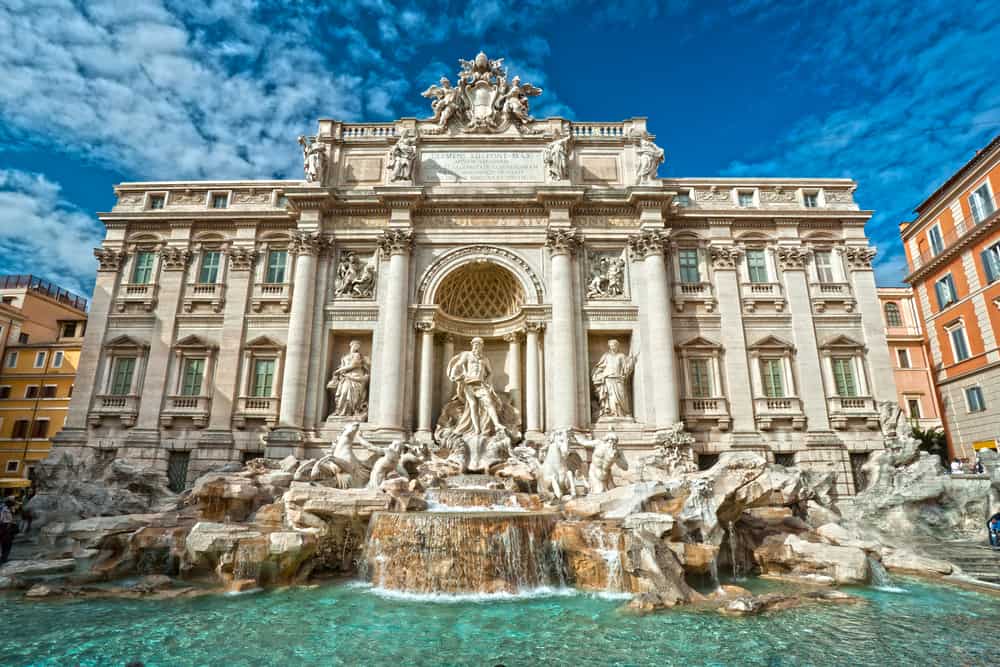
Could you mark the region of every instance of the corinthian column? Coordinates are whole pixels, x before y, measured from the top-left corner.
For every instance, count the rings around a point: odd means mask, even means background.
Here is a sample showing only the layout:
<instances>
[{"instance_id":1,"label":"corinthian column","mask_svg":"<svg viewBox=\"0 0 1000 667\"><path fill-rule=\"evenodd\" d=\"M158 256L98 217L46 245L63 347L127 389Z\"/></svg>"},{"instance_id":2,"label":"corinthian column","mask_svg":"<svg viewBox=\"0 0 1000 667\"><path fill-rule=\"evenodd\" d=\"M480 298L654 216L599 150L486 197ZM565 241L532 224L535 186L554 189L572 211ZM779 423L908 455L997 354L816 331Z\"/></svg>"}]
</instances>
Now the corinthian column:
<instances>
[{"instance_id":1,"label":"corinthian column","mask_svg":"<svg viewBox=\"0 0 1000 667\"><path fill-rule=\"evenodd\" d=\"M573 283L573 256L579 243L573 229L551 229L548 233L546 245L551 255L552 297L552 329L550 333L547 354L554 371L552 386L554 395L550 403L550 429L575 428L578 422L577 395L578 390L576 318L578 314Z\"/></svg>"},{"instance_id":2,"label":"corinthian column","mask_svg":"<svg viewBox=\"0 0 1000 667\"><path fill-rule=\"evenodd\" d=\"M649 338L648 348L651 358L644 362L651 365L653 372L653 401L655 408L655 426L659 429L666 428L679 421L679 411L669 290L665 260L666 232L656 230L647 230L629 239L629 245L634 258L642 261L642 273L645 296L639 315L645 320Z\"/></svg>"},{"instance_id":3,"label":"corinthian column","mask_svg":"<svg viewBox=\"0 0 1000 667\"><path fill-rule=\"evenodd\" d=\"M526 436L539 438L541 434L540 405L540 365L539 334L544 327L544 323L528 322L526 329L525 354L525 426Z\"/></svg>"},{"instance_id":4,"label":"corinthian column","mask_svg":"<svg viewBox=\"0 0 1000 667\"><path fill-rule=\"evenodd\" d=\"M520 334L516 332L512 332L503 337L508 344L507 364L508 380L506 391L509 393L512 403L520 409L521 399L521 365Z\"/></svg>"},{"instance_id":5,"label":"corinthian column","mask_svg":"<svg viewBox=\"0 0 1000 667\"><path fill-rule=\"evenodd\" d=\"M430 440L431 434L432 401L434 370L434 338L433 325L429 322L418 322L416 326L421 333L419 389L418 420L418 427L416 435L419 440Z\"/></svg>"},{"instance_id":6,"label":"corinthian column","mask_svg":"<svg viewBox=\"0 0 1000 667\"><path fill-rule=\"evenodd\" d=\"M311 338L317 256L322 242L318 233L297 232L293 237L290 249L296 256L293 291L290 313L285 365L281 395L279 425L302 429L304 416L310 342Z\"/></svg>"},{"instance_id":7,"label":"corinthian column","mask_svg":"<svg viewBox=\"0 0 1000 667\"><path fill-rule=\"evenodd\" d=\"M382 329L384 336L378 374L379 390L379 428L402 430L404 413L403 396L405 360L404 346L408 338L406 334L407 300L409 288L410 256L413 242L411 230L392 229L386 231L380 242L381 252L389 257L388 288L384 305Z\"/></svg>"}]
</instances>

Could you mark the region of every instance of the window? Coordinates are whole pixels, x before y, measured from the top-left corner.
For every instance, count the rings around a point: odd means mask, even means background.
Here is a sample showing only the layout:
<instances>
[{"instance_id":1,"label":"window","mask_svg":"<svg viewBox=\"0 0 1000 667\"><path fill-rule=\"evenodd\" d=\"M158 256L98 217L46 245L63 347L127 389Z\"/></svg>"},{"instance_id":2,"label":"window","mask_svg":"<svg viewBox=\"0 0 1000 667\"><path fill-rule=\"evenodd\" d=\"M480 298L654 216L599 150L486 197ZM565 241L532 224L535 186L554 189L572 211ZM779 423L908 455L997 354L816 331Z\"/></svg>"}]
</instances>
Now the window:
<instances>
[{"instance_id":1,"label":"window","mask_svg":"<svg viewBox=\"0 0 1000 667\"><path fill-rule=\"evenodd\" d=\"M984 411L986 408L984 397L981 387L977 385L965 388L965 395L969 412L977 412Z\"/></svg>"},{"instance_id":2,"label":"window","mask_svg":"<svg viewBox=\"0 0 1000 667\"><path fill-rule=\"evenodd\" d=\"M23 332L18 334L18 342L21 344L28 344L29 340L29 334Z\"/></svg>"},{"instance_id":3,"label":"window","mask_svg":"<svg viewBox=\"0 0 1000 667\"><path fill-rule=\"evenodd\" d=\"M969 198L969 204L973 218L977 224L981 222L995 211L995 206L990 194L988 185L985 183L972 193Z\"/></svg>"},{"instance_id":4,"label":"window","mask_svg":"<svg viewBox=\"0 0 1000 667\"><path fill-rule=\"evenodd\" d=\"M944 248L944 244L940 226L939 225L935 225L929 229L928 236L932 249L934 255L940 254Z\"/></svg>"},{"instance_id":5,"label":"window","mask_svg":"<svg viewBox=\"0 0 1000 667\"><path fill-rule=\"evenodd\" d=\"M987 281L987 283L991 283L1000 280L1000 243L996 243L982 252L981 256Z\"/></svg>"},{"instance_id":6,"label":"window","mask_svg":"<svg viewBox=\"0 0 1000 667\"><path fill-rule=\"evenodd\" d=\"M149 195L149 208L153 210L158 210L164 208L165 200L165 195Z\"/></svg>"},{"instance_id":7,"label":"window","mask_svg":"<svg viewBox=\"0 0 1000 667\"><path fill-rule=\"evenodd\" d=\"M228 195L223 193L224 194L213 194L211 200L211 207L215 209L224 209L228 207Z\"/></svg>"},{"instance_id":8,"label":"window","mask_svg":"<svg viewBox=\"0 0 1000 667\"><path fill-rule=\"evenodd\" d=\"M63 363L64 357L64 351L54 351L53 358L51 366L54 368L61 368Z\"/></svg>"},{"instance_id":9,"label":"window","mask_svg":"<svg viewBox=\"0 0 1000 667\"><path fill-rule=\"evenodd\" d=\"M761 366L762 382L765 396L769 398L779 398L784 397L785 393L783 383L783 361L779 358L771 358L767 359L761 359Z\"/></svg>"},{"instance_id":10,"label":"window","mask_svg":"<svg viewBox=\"0 0 1000 667\"><path fill-rule=\"evenodd\" d=\"M256 359L254 362L251 395L257 397L271 397L274 379L275 365L275 359Z\"/></svg>"},{"instance_id":11,"label":"window","mask_svg":"<svg viewBox=\"0 0 1000 667\"><path fill-rule=\"evenodd\" d=\"M898 367L902 369L908 369L911 367L910 364L908 349L902 348L897 350Z\"/></svg>"},{"instance_id":12,"label":"window","mask_svg":"<svg viewBox=\"0 0 1000 667\"><path fill-rule=\"evenodd\" d=\"M959 324L947 330L951 343L955 362L960 362L970 358L970 354L968 342L965 330L963 325Z\"/></svg>"},{"instance_id":13,"label":"window","mask_svg":"<svg viewBox=\"0 0 1000 667\"><path fill-rule=\"evenodd\" d=\"M678 192L674 198L674 202L680 207L690 207L690 194L687 192Z\"/></svg>"},{"instance_id":14,"label":"window","mask_svg":"<svg viewBox=\"0 0 1000 667\"><path fill-rule=\"evenodd\" d=\"M957 293L955 288L954 281L951 274L949 273L935 283L935 291L939 307L939 309L943 309L953 303L957 300Z\"/></svg>"},{"instance_id":15,"label":"window","mask_svg":"<svg viewBox=\"0 0 1000 667\"><path fill-rule=\"evenodd\" d=\"M61 337L66 338L72 338L76 337L76 322L67 322L62 325L62 330Z\"/></svg>"},{"instance_id":16,"label":"window","mask_svg":"<svg viewBox=\"0 0 1000 667\"><path fill-rule=\"evenodd\" d=\"M701 283L701 278L700 276L698 251L695 249L681 249L678 253L678 259L680 278L681 283Z\"/></svg>"},{"instance_id":17,"label":"window","mask_svg":"<svg viewBox=\"0 0 1000 667\"><path fill-rule=\"evenodd\" d=\"M33 368L44 368L46 363L47 356L47 352L40 351L36 353L33 364Z\"/></svg>"},{"instance_id":18,"label":"window","mask_svg":"<svg viewBox=\"0 0 1000 667\"><path fill-rule=\"evenodd\" d=\"M0 399L9 399L11 394L11 386L0 386Z\"/></svg>"},{"instance_id":19,"label":"window","mask_svg":"<svg viewBox=\"0 0 1000 667\"><path fill-rule=\"evenodd\" d=\"M690 381L690 398L707 398L713 395L711 384L710 365L709 367L710 360L705 358L694 358L689 360L688 364Z\"/></svg>"},{"instance_id":20,"label":"window","mask_svg":"<svg viewBox=\"0 0 1000 667\"><path fill-rule=\"evenodd\" d=\"M128 395L131 391L133 371L134 371L136 359L135 357L117 357L114 362L110 390L110 395Z\"/></svg>"},{"instance_id":21,"label":"window","mask_svg":"<svg viewBox=\"0 0 1000 667\"><path fill-rule=\"evenodd\" d=\"M25 439L28 435L30 421L25 419L14 420L11 436L12 439Z\"/></svg>"},{"instance_id":22,"label":"window","mask_svg":"<svg viewBox=\"0 0 1000 667\"><path fill-rule=\"evenodd\" d=\"M6 363L7 368L16 368L18 361L18 351L10 351L7 356Z\"/></svg>"},{"instance_id":23,"label":"window","mask_svg":"<svg viewBox=\"0 0 1000 667\"><path fill-rule=\"evenodd\" d=\"M818 208L818 193L814 192L807 192L803 194L803 203L806 208Z\"/></svg>"},{"instance_id":24,"label":"window","mask_svg":"<svg viewBox=\"0 0 1000 667\"><path fill-rule=\"evenodd\" d=\"M903 324L899 307L895 302L887 302L884 307L884 311L887 327L902 327Z\"/></svg>"},{"instance_id":25,"label":"window","mask_svg":"<svg viewBox=\"0 0 1000 667\"><path fill-rule=\"evenodd\" d=\"M817 250L815 253L815 261L817 276L820 283L834 283L834 277L832 252L828 250Z\"/></svg>"},{"instance_id":26,"label":"window","mask_svg":"<svg viewBox=\"0 0 1000 667\"><path fill-rule=\"evenodd\" d=\"M834 357L832 361L833 372L837 395L850 397L857 396L857 385L855 379L853 358L847 357Z\"/></svg>"},{"instance_id":27,"label":"window","mask_svg":"<svg viewBox=\"0 0 1000 667\"><path fill-rule=\"evenodd\" d=\"M38 397L39 393L39 387L35 385L28 385L25 389L25 393L24 397L27 399L34 399Z\"/></svg>"},{"instance_id":28,"label":"window","mask_svg":"<svg viewBox=\"0 0 1000 667\"><path fill-rule=\"evenodd\" d=\"M203 254L201 266L199 274L198 282L202 284L217 283L221 256L221 252L217 251L210 251Z\"/></svg>"},{"instance_id":29,"label":"window","mask_svg":"<svg viewBox=\"0 0 1000 667\"><path fill-rule=\"evenodd\" d=\"M769 282L766 260L766 255L764 249L750 249L746 251L746 259L750 283L765 283Z\"/></svg>"},{"instance_id":30,"label":"window","mask_svg":"<svg viewBox=\"0 0 1000 667\"><path fill-rule=\"evenodd\" d=\"M146 284L151 283L154 260L154 253L151 251L141 251L136 254L132 277L132 283L137 284Z\"/></svg>"},{"instance_id":31,"label":"window","mask_svg":"<svg viewBox=\"0 0 1000 667\"><path fill-rule=\"evenodd\" d=\"M201 395L202 382L205 365L205 358L186 358L183 365L181 383L181 395L186 396L197 396Z\"/></svg>"},{"instance_id":32,"label":"window","mask_svg":"<svg viewBox=\"0 0 1000 667\"><path fill-rule=\"evenodd\" d=\"M45 419L46 420L36 420L32 427L31 434L31 438L36 439L42 439L47 438L49 429L49 420Z\"/></svg>"},{"instance_id":33,"label":"window","mask_svg":"<svg viewBox=\"0 0 1000 667\"><path fill-rule=\"evenodd\" d=\"M921 419L921 414L920 401L916 398L908 398L907 401L908 414L911 419Z\"/></svg>"},{"instance_id":34,"label":"window","mask_svg":"<svg viewBox=\"0 0 1000 667\"><path fill-rule=\"evenodd\" d=\"M285 274L287 259L287 251L283 250L273 250L268 253L267 268L266 273L265 282L270 283L285 283Z\"/></svg>"},{"instance_id":35,"label":"window","mask_svg":"<svg viewBox=\"0 0 1000 667\"><path fill-rule=\"evenodd\" d=\"M749 208L754 206L754 195L753 191L738 191L737 195L738 199L738 203L739 207L745 208Z\"/></svg>"},{"instance_id":36,"label":"window","mask_svg":"<svg viewBox=\"0 0 1000 667\"><path fill-rule=\"evenodd\" d=\"M16 460L9 460L6 462L5 473L14 473L18 472L20 461Z\"/></svg>"},{"instance_id":37,"label":"window","mask_svg":"<svg viewBox=\"0 0 1000 667\"><path fill-rule=\"evenodd\" d=\"M288 205L288 200L287 196L283 195L278 195L276 205L279 208L286 208Z\"/></svg>"},{"instance_id":38,"label":"window","mask_svg":"<svg viewBox=\"0 0 1000 667\"><path fill-rule=\"evenodd\" d=\"M57 397L57 385L45 385L42 389L42 398L46 398L48 399Z\"/></svg>"}]
</instances>

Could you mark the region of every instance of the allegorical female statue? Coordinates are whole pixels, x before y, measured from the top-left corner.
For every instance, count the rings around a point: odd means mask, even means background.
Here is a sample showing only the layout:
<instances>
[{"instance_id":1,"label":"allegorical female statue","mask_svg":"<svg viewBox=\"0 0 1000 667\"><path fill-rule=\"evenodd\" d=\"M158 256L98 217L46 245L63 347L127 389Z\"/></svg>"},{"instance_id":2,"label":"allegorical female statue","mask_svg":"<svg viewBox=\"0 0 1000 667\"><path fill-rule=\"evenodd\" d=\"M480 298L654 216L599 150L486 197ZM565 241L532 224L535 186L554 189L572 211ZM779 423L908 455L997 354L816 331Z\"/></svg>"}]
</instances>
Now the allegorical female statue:
<instances>
[{"instance_id":1,"label":"allegorical female statue","mask_svg":"<svg viewBox=\"0 0 1000 667\"><path fill-rule=\"evenodd\" d=\"M594 367L591 378L594 386L600 408L600 417L630 417L630 411L627 386L634 369L635 361L635 356L622 353L619 348L619 342L613 339L608 341L608 350Z\"/></svg>"},{"instance_id":2,"label":"allegorical female statue","mask_svg":"<svg viewBox=\"0 0 1000 667\"><path fill-rule=\"evenodd\" d=\"M361 352L361 345L359 341L355 340L349 343L349 352L341 358L340 365L334 372L326 388L335 390L333 415L355 417L363 419L367 417L367 410L368 388L370 376L370 362Z\"/></svg>"}]
</instances>

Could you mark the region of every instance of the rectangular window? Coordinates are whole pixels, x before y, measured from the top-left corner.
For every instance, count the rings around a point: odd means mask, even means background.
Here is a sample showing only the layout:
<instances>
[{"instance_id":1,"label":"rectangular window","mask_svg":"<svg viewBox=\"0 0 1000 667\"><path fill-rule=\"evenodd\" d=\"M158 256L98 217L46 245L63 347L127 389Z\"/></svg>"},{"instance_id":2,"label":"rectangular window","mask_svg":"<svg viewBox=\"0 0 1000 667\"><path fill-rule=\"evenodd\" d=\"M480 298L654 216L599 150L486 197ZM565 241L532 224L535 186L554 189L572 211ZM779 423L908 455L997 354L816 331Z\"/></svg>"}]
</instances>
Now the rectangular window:
<instances>
[{"instance_id":1,"label":"rectangular window","mask_svg":"<svg viewBox=\"0 0 1000 667\"><path fill-rule=\"evenodd\" d=\"M0 386L0 399L9 399L11 394L11 386Z\"/></svg>"},{"instance_id":2,"label":"rectangular window","mask_svg":"<svg viewBox=\"0 0 1000 667\"><path fill-rule=\"evenodd\" d=\"M30 421L21 419L14 421L11 436L12 439L23 439L28 436Z\"/></svg>"},{"instance_id":3,"label":"rectangular window","mask_svg":"<svg viewBox=\"0 0 1000 667\"><path fill-rule=\"evenodd\" d=\"M228 207L228 196L225 194L213 194L211 202L212 208L217 209L224 209Z\"/></svg>"},{"instance_id":4,"label":"rectangular window","mask_svg":"<svg viewBox=\"0 0 1000 667\"><path fill-rule=\"evenodd\" d=\"M857 387L855 379L853 358L848 357L844 358L832 358L832 365L837 395L850 397L857 396Z\"/></svg>"},{"instance_id":5,"label":"rectangular window","mask_svg":"<svg viewBox=\"0 0 1000 667\"><path fill-rule=\"evenodd\" d=\"M803 194L803 203L806 208L814 208L818 207L818 193L812 192L808 192Z\"/></svg>"},{"instance_id":6,"label":"rectangular window","mask_svg":"<svg viewBox=\"0 0 1000 667\"><path fill-rule=\"evenodd\" d=\"M16 368L18 361L18 351L11 351L7 353L6 364L6 368Z\"/></svg>"},{"instance_id":7,"label":"rectangular window","mask_svg":"<svg viewBox=\"0 0 1000 667\"><path fill-rule=\"evenodd\" d=\"M257 397L270 397L272 393L274 379L275 365L275 359L255 359L253 369L253 383L251 389L251 395Z\"/></svg>"},{"instance_id":8,"label":"rectangular window","mask_svg":"<svg viewBox=\"0 0 1000 667\"><path fill-rule=\"evenodd\" d=\"M1000 243L996 243L985 250L981 253L982 260L986 277L987 283L992 283L1000 279Z\"/></svg>"},{"instance_id":9,"label":"rectangular window","mask_svg":"<svg viewBox=\"0 0 1000 667\"><path fill-rule=\"evenodd\" d=\"M23 344L28 344L29 340L29 334L22 332L18 334L18 343Z\"/></svg>"},{"instance_id":10,"label":"rectangular window","mask_svg":"<svg viewBox=\"0 0 1000 667\"><path fill-rule=\"evenodd\" d=\"M909 354L907 349L897 349L897 353L898 367L902 369L910 369L910 361Z\"/></svg>"},{"instance_id":11,"label":"rectangular window","mask_svg":"<svg viewBox=\"0 0 1000 667\"><path fill-rule=\"evenodd\" d=\"M164 208L165 201L165 197L162 195L150 195L149 200L149 208L153 210L158 210Z\"/></svg>"},{"instance_id":12,"label":"rectangular window","mask_svg":"<svg viewBox=\"0 0 1000 667\"><path fill-rule=\"evenodd\" d=\"M137 284L148 284L152 281L152 276L154 260L154 253L150 251L141 251L136 254L132 277L132 283Z\"/></svg>"},{"instance_id":13,"label":"rectangular window","mask_svg":"<svg viewBox=\"0 0 1000 667\"><path fill-rule=\"evenodd\" d=\"M57 398L57 385L45 385L42 389L42 398Z\"/></svg>"},{"instance_id":14,"label":"rectangular window","mask_svg":"<svg viewBox=\"0 0 1000 667\"><path fill-rule=\"evenodd\" d=\"M935 283L935 290L938 303L939 309L943 309L953 303L957 300L957 295L953 279L951 274L947 274Z\"/></svg>"},{"instance_id":15,"label":"rectangular window","mask_svg":"<svg viewBox=\"0 0 1000 667\"><path fill-rule=\"evenodd\" d=\"M921 414L920 401L916 397L907 399L908 414L911 419L921 419Z\"/></svg>"},{"instance_id":16,"label":"rectangular window","mask_svg":"<svg viewBox=\"0 0 1000 667\"><path fill-rule=\"evenodd\" d=\"M43 439L47 437L49 428L49 420L36 420L33 425L31 434L31 438L36 439Z\"/></svg>"},{"instance_id":17,"label":"rectangular window","mask_svg":"<svg viewBox=\"0 0 1000 667\"><path fill-rule=\"evenodd\" d=\"M971 356L964 326L959 325L948 330L949 337L951 342L956 363L967 359Z\"/></svg>"},{"instance_id":18,"label":"rectangular window","mask_svg":"<svg viewBox=\"0 0 1000 667\"><path fill-rule=\"evenodd\" d=\"M114 363L112 377L112 382L110 388L110 394L115 395L127 395L131 392L132 380L136 359L133 357L118 357Z\"/></svg>"},{"instance_id":19,"label":"rectangular window","mask_svg":"<svg viewBox=\"0 0 1000 667\"><path fill-rule=\"evenodd\" d=\"M76 337L76 322L68 322L63 324L61 337L66 338L72 338Z\"/></svg>"},{"instance_id":20,"label":"rectangular window","mask_svg":"<svg viewBox=\"0 0 1000 667\"><path fill-rule=\"evenodd\" d=\"M707 398L712 396L712 389L709 363L709 359L699 358L689 360L690 392L690 398Z\"/></svg>"},{"instance_id":21,"label":"rectangular window","mask_svg":"<svg viewBox=\"0 0 1000 667\"><path fill-rule=\"evenodd\" d=\"M61 368L63 363L64 357L63 351L57 351L53 353L53 358L51 366L54 368Z\"/></svg>"},{"instance_id":22,"label":"rectangular window","mask_svg":"<svg viewBox=\"0 0 1000 667\"><path fill-rule=\"evenodd\" d=\"M783 361L779 358L772 358L770 359L761 359L761 364L762 382L765 396L769 398L780 398L785 396L783 381Z\"/></svg>"},{"instance_id":23,"label":"rectangular window","mask_svg":"<svg viewBox=\"0 0 1000 667\"><path fill-rule=\"evenodd\" d=\"M273 250L268 253L266 274L265 279L265 283L285 283L285 274L287 259L287 251L283 250Z\"/></svg>"},{"instance_id":24,"label":"rectangular window","mask_svg":"<svg viewBox=\"0 0 1000 667\"><path fill-rule=\"evenodd\" d=\"M746 259L750 283L765 283L769 282L766 260L766 254L764 250L760 249L750 249L746 251Z\"/></svg>"},{"instance_id":25,"label":"rectangular window","mask_svg":"<svg viewBox=\"0 0 1000 667\"><path fill-rule=\"evenodd\" d=\"M679 207L690 207L690 197L689 193L685 192L680 192L675 195L674 200Z\"/></svg>"},{"instance_id":26,"label":"rectangular window","mask_svg":"<svg viewBox=\"0 0 1000 667\"><path fill-rule=\"evenodd\" d=\"M941 230L939 225L935 225L929 229L928 236L934 256L940 254L944 248L944 244Z\"/></svg>"},{"instance_id":27,"label":"rectangular window","mask_svg":"<svg viewBox=\"0 0 1000 667\"><path fill-rule=\"evenodd\" d=\"M203 253L201 267L199 273L198 282L202 284L211 284L217 282L221 256L221 252L217 251L211 251Z\"/></svg>"},{"instance_id":28,"label":"rectangular window","mask_svg":"<svg viewBox=\"0 0 1000 667\"><path fill-rule=\"evenodd\" d=\"M182 372L181 395L186 396L197 396L201 395L202 382L205 365L205 359L201 358L188 358L184 360Z\"/></svg>"},{"instance_id":29,"label":"rectangular window","mask_svg":"<svg viewBox=\"0 0 1000 667\"><path fill-rule=\"evenodd\" d=\"M973 218L977 224L981 222L994 212L995 208L994 202L989 195L989 189L986 183L985 183L972 193L969 198L969 203Z\"/></svg>"},{"instance_id":30,"label":"rectangular window","mask_svg":"<svg viewBox=\"0 0 1000 667\"><path fill-rule=\"evenodd\" d=\"M699 269L699 262L698 251L694 249L681 249L678 253L678 259L680 279L681 283L700 283L701 279Z\"/></svg>"},{"instance_id":31,"label":"rectangular window","mask_svg":"<svg viewBox=\"0 0 1000 667\"><path fill-rule=\"evenodd\" d=\"M890 302L885 305L884 311L886 319L886 323L888 327L902 327L903 323L899 307L896 303Z\"/></svg>"},{"instance_id":32,"label":"rectangular window","mask_svg":"<svg viewBox=\"0 0 1000 667\"><path fill-rule=\"evenodd\" d=\"M977 385L978 386L967 387L965 390L965 394L969 412L975 412L984 411L986 408L984 397L981 387Z\"/></svg>"},{"instance_id":33,"label":"rectangular window","mask_svg":"<svg viewBox=\"0 0 1000 667\"><path fill-rule=\"evenodd\" d=\"M5 473L16 473L19 468L20 461L16 460L9 460L6 462Z\"/></svg>"},{"instance_id":34,"label":"rectangular window","mask_svg":"<svg viewBox=\"0 0 1000 667\"><path fill-rule=\"evenodd\" d=\"M832 252L828 250L815 251L815 262L818 279L820 283L834 283L834 278L833 263Z\"/></svg>"},{"instance_id":35,"label":"rectangular window","mask_svg":"<svg viewBox=\"0 0 1000 667\"><path fill-rule=\"evenodd\" d=\"M287 208L288 204L288 200L287 196L283 195L278 195L276 204L277 208L283 208L281 209Z\"/></svg>"},{"instance_id":36,"label":"rectangular window","mask_svg":"<svg viewBox=\"0 0 1000 667\"><path fill-rule=\"evenodd\" d=\"M754 195L752 191L740 191L737 193L738 197L738 203L739 207L746 208L753 207L754 203Z\"/></svg>"},{"instance_id":37,"label":"rectangular window","mask_svg":"<svg viewBox=\"0 0 1000 667\"><path fill-rule=\"evenodd\" d=\"M38 397L39 393L39 387L35 385L30 385L25 388L25 393L24 397L27 399L34 399Z\"/></svg>"},{"instance_id":38,"label":"rectangular window","mask_svg":"<svg viewBox=\"0 0 1000 667\"><path fill-rule=\"evenodd\" d=\"M44 368L46 362L47 356L47 352L41 351L36 353L33 365L34 368Z\"/></svg>"}]
</instances>

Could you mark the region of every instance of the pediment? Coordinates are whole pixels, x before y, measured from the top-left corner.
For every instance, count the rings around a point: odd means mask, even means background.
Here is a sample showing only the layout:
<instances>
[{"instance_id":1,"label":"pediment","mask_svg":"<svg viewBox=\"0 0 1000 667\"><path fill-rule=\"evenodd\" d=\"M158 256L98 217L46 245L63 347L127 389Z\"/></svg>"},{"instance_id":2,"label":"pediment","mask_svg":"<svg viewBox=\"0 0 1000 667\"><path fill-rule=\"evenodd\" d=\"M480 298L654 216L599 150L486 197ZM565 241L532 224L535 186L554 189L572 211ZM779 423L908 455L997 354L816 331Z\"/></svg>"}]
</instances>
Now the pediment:
<instances>
[{"instance_id":1,"label":"pediment","mask_svg":"<svg viewBox=\"0 0 1000 667\"><path fill-rule=\"evenodd\" d=\"M702 336L697 336L677 345L678 349L711 349L716 350L721 349L722 346L718 343L706 338Z\"/></svg>"},{"instance_id":2,"label":"pediment","mask_svg":"<svg viewBox=\"0 0 1000 667\"><path fill-rule=\"evenodd\" d=\"M248 342L245 346L246 348L269 349L279 349L284 347L284 344L266 335L262 335L255 338Z\"/></svg>"},{"instance_id":3,"label":"pediment","mask_svg":"<svg viewBox=\"0 0 1000 667\"><path fill-rule=\"evenodd\" d=\"M147 342L139 340L128 335L120 335L109 341L105 345L106 348L124 348L143 349L149 347Z\"/></svg>"},{"instance_id":4,"label":"pediment","mask_svg":"<svg viewBox=\"0 0 1000 667\"><path fill-rule=\"evenodd\" d=\"M748 347L751 349L775 349L790 350L794 349L794 345L790 342L773 334L763 337Z\"/></svg>"},{"instance_id":5,"label":"pediment","mask_svg":"<svg viewBox=\"0 0 1000 667\"><path fill-rule=\"evenodd\" d=\"M191 334L179 340L174 347L181 348L206 349L213 349L217 346L213 343L193 334Z\"/></svg>"},{"instance_id":6,"label":"pediment","mask_svg":"<svg viewBox=\"0 0 1000 667\"><path fill-rule=\"evenodd\" d=\"M840 334L825 341L820 347L824 349L836 348L841 349L860 349L865 347L864 344L844 334Z\"/></svg>"}]
</instances>

